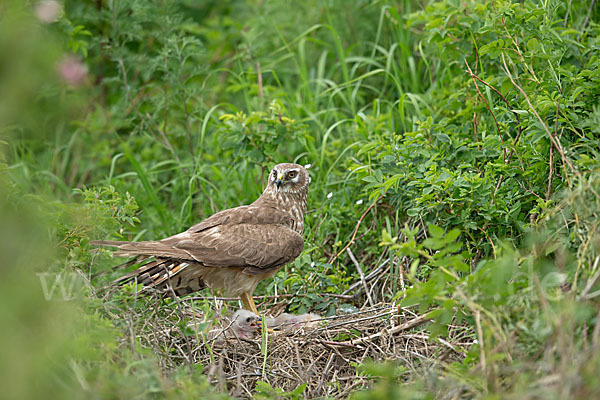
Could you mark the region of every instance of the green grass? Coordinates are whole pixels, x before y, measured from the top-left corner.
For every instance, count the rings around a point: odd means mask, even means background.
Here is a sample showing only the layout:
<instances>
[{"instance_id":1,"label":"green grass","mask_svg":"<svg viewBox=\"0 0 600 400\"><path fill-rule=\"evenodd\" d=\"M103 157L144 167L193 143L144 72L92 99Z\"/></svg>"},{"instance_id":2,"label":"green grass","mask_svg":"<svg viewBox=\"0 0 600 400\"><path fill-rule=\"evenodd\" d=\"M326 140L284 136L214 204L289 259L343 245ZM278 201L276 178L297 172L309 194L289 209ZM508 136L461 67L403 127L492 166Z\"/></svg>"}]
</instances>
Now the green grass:
<instances>
[{"instance_id":1,"label":"green grass","mask_svg":"<svg viewBox=\"0 0 600 400\"><path fill-rule=\"evenodd\" d=\"M192 397L209 387L202 374L182 371L163 376L153 356L118 341L120 326L90 289L82 288L82 302L66 305L42 300L34 272L84 272L93 288L104 285L113 274L95 275L117 263L104 253L92 257L88 241L103 238L142 240L175 234L221 209L249 203L261 193L264 173L277 161L313 164L303 257L260 286L256 294L293 293L308 295L291 300L287 310L333 312L341 305L320 294L343 291L359 277L343 249L351 240L358 222L370 205L376 202L359 226L351 249L368 273L383 255L394 264L384 282L381 299L439 309L429 331L441 334L453 318L471 325L479 341L462 363L435 366L422 380L400 383L399 374L374 372L382 377L374 390L356 395L369 398L397 393L436 397L455 390L467 397L589 398L600 390L593 378L598 370L597 298L593 296L598 267L600 76L598 9L588 2L374 1L226 1L149 3L145 1L93 2L67 0L58 22L43 25L32 16L32 5L11 0L0 20L0 86L6 94L0 101L0 192L5 222L0 242L10 279L2 279L2 298L4 320L18 320L15 330L0 341L23 351L22 365L7 376L16 397L36 397L57 385L57 397L114 396ZM90 71L80 87L67 86L56 73L59 60L71 52L81 58ZM51 349L44 355L21 340L26 332L48 333L39 347ZM49 366L39 387L26 385L39 373L31 364ZM64 315L65 336L43 321L62 319ZM401 291L397 277L401 267L412 288ZM547 280L560 277L563 290ZM22 301L29 292L36 294L30 303Z\"/></svg>"}]
</instances>

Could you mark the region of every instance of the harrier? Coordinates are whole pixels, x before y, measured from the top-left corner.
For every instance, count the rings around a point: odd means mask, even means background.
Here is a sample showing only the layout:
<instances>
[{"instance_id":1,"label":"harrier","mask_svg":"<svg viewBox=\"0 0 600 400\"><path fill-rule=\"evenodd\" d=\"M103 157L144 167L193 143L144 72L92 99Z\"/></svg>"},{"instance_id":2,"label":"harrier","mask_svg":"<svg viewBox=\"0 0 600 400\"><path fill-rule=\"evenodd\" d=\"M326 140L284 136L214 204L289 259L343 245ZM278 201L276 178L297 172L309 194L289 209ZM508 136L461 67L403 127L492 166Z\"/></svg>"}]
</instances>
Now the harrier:
<instances>
[{"instance_id":1,"label":"harrier","mask_svg":"<svg viewBox=\"0 0 600 400\"><path fill-rule=\"evenodd\" d=\"M275 166L269 176L267 185L261 196L251 204L221 211L181 233L156 241L131 242L115 241L95 241L91 244L118 247L114 255L122 257L135 257L135 259L122 265L142 264L136 270L118 279L114 283L125 283L135 281L143 286L143 290L154 289L178 295L185 295L199 290L207 286L214 289L224 289L230 296L240 296L245 308L258 314L252 295L259 282L274 275L280 268L297 258L303 250L304 243L302 237L310 178L306 169L298 164L284 163Z\"/></svg>"}]
</instances>

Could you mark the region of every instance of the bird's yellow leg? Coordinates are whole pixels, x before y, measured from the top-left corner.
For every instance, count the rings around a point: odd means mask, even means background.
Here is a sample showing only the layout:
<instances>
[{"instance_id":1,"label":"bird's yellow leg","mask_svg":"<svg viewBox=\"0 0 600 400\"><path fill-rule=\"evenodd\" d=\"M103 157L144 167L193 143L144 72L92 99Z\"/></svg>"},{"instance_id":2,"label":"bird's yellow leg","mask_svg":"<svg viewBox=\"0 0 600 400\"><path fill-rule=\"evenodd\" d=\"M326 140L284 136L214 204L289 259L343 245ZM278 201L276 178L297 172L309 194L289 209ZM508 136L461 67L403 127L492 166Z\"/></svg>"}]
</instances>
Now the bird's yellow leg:
<instances>
[{"instance_id":1,"label":"bird's yellow leg","mask_svg":"<svg viewBox=\"0 0 600 400\"><path fill-rule=\"evenodd\" d=\"M260 315L255 304L252 296L247 292L243 292L240 296L241 299L245 309L254 312L257 316L261 316ZM275 331L271 328L266 327L266 329L269 333L273 333Z\"/></svg>"},{"instance_id":2,"label":"bird's yellow leg","mask_svg":"<svg viewBox=\"0 0 600 400\"><path fill-rule=\"evenodd\" d=\"M257 309L252 296L247 292L243 292L240 297L244 305L244 308L255 313L256 315L260 315Z\"/></svg>"}]
</instances>

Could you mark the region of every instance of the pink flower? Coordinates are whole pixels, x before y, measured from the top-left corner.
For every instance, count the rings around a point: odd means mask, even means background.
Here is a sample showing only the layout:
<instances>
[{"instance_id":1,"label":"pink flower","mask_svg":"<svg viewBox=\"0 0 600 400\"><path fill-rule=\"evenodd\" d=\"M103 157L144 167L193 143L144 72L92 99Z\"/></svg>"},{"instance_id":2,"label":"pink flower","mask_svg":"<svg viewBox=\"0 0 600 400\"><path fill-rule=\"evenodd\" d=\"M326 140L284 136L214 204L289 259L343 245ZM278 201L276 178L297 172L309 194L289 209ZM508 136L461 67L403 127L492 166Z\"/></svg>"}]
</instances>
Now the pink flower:
<instances>
[{"instance_id":1,"label":"pink flower","mask_svg":"<svg viewBox=\"0 0 600 400\"><path fill-rule=\"evenodd\" d=\"M57 21L60 15L62 10L62 6L58 1L54 0L45 0L37 3L34 11L35 15L41 22L48 23L52 23Z\"/></svg>"},{"instance_id":2,"label":"pink flower","mask_svg":"<svg viewBox=\"0 0 600 400\"><path fill-rule=\"evenodd\" d=\"M58 71L61 78L67 83L74 86L79 86L84 82L87 75L88 70L87 66L76 57L71 55L69 55L61 60L58 66Z\"/></svg>"}]
</instances>

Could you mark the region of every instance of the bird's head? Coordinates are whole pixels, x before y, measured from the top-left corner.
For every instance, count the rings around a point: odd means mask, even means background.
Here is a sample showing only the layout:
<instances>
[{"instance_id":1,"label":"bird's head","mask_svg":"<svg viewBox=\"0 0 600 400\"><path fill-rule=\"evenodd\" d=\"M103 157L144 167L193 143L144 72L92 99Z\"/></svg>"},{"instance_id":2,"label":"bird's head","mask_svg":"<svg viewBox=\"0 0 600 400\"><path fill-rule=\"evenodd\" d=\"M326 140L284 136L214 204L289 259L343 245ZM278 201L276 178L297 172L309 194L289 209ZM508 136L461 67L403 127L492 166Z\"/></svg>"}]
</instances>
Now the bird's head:
<instances>
[{"instance_id":1,"label":"bird's head","mask_svg":"<svg viewBox=\"0 0 600 400\"><path fill-rule=\"evenodd\" d=\"M292 163L283 163L275 166L271 172L269 178L268 185L273 187L277 192L290 193L297 193L306 192L311 179L306 169L300 165Z\"/></svg>"},{"instance_id":2,"label":"bird's head","mask_svg":"<svg viewBox=\"0 0 600 400\"><path fill-rule=\"evenodd\" d=\"M257 315L250 311L243 309L236 311L232 318L234 330L239 334L242 334L243 338L246 334L250 334L260 329L261 329L261 318Z\"/></svg>"}]
</instances>

